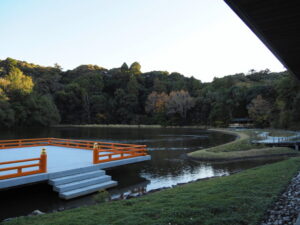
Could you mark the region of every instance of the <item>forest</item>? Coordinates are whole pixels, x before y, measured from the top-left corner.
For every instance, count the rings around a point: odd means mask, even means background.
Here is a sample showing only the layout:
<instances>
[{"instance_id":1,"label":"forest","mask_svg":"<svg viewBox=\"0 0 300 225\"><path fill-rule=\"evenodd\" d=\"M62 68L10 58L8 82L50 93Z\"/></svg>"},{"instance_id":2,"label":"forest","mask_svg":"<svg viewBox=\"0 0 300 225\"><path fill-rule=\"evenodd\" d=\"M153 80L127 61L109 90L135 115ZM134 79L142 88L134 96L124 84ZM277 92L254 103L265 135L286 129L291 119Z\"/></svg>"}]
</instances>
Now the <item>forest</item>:
<instances>
[{"instance_id":1,"label":"forest","mask_svg":"<svg viewBox=\"0 0 300 225\"><path fill-rule=\"evenodd\" d=\"M108 69L95 65L81 65L74 69L65 71L57 64L52 67L45 67L13 59L0 60L0 127L39 126L49 126L57 124L160 124L165 126L172 125L201 125L223 127L227 126L234 118L248 118L252 119L256 127L267 127L297 129L300 125L300 82L287 71L273 73L267 69L260 71L250 70L247 74L239 73L219 78L214 78L213 82L204 83L192 77L186 77L178 72L156 71L142 73L140 64L136 61L129 66L125 63L117 68Z\"/></svg>"}]
</instances>

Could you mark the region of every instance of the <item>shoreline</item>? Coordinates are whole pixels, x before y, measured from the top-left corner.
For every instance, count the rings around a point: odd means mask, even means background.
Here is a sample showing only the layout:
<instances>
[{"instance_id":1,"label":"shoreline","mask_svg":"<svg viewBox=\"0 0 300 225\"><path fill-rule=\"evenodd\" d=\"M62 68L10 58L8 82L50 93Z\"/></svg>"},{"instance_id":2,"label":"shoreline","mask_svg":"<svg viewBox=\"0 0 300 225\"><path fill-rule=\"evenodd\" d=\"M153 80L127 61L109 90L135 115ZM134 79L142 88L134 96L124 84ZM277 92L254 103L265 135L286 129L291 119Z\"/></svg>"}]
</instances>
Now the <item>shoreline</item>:
<instances>
[{"instance_id":1,"label":"shoreline","mask_svg":"<svg viewBox=\"0 0 300 225\"><path fill-rule=\"evenodd\" d=\"M207 130L233 135L236 136L236 139L230 142L220 145L213 147L198 150L188 153L187 156L189 159L197 161L220 162L242 161L249 160L266 158L287 157L291 157L298 156L300 152L297 152L288 148L281 147L267 148L268 147L262 148L258 148L252 144L249 144L250 135L245 133L226 129L211 128Z\"/></svg>"},{"instance_id":2,"label":"shoreline","mask_svg":"<svg viewBox=\"0 0 300 225\"><path fill-rule=\"evenodd\" d=\"M226 134L232 135L236 137L236 139L230 142L223 144L224 145L235 142L239 140L243 140L251 137L247 134L241 132L230 130L230 128L207 128L207 130L212 131L218 132ZM208 149L207 147L206 149Z\"/></svg>"},{"instance_id":3,"label":"shoreline","mask_svg":"<svg viewBox=\"0 0 300 225\"><path fill-rule=\"evenodd\" d=\"M58 125L54 125L50 126L55 128L55 127L59 128L66 127L85 128L191 128L206 129L206 130L210 129L210 127L202 125L198 125L192 126L193 125L181 126L166 126L154 124L155 125L147 125L141 124L137 125L123 124L86 124L82 125L64 124L60 124Z\"/></svg>"},{"instance_id":4,"label":"shoreline","mask_svg":"<svg viewBox=\"0 0 300 225\"><path fill-rule=\"evenodd\" d=\"M196 161L219 162L224 162L239 161L259 159L267 158L290 157L298 156L298 153L287 148L260 148L261 152L257 151L254 145L247 144L247 143L251 136L243 132L231 130L230 128L215 128L201 125L189 126L164 126L155 124L151 125L147 125L141 124L137 125L121 124L84 124L80 125L72 124L58 124L51 127L62 128L125 128L136 128L145 129L149 128L158 129L168 128L183 129L203 129L209 131L215 132L219 132L224 134L231 135L236 137L234 140L224 144L204 149L197 150L186 154L189 159ZM247 145L248 146L240 151L235 149L243 148ZM251 155L244 155L245 152ZM223 148L226 150L219 150ZM219 149L216 152L215 149Z\"/></svg>"},{"instance_id":5,"label":"shoreline","mask_svg":"<svg viewBox=\"0 0 300 225\"><path fill-rule=\"evenodd\" d=\"M299 156L299 153L281 153L283 154L278 154L262 155L245 157L229 158L197 158L190 156L187 157L191 160L197 161L201 161L221 163L228 163L232 162L245 161L259 159L279 158L288 157L295 157Z\"/></svg>"}]
</instances>

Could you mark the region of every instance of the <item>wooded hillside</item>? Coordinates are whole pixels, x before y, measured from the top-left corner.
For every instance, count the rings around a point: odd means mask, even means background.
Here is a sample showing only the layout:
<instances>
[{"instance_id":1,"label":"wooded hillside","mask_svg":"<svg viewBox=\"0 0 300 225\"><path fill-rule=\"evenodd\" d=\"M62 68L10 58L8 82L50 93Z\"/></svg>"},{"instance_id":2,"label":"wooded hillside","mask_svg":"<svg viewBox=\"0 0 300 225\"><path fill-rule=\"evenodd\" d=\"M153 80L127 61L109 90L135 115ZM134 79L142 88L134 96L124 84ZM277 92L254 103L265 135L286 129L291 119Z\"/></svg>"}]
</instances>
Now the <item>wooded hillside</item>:
<instances>
[{"instance_id":1,"label":"wooded hillside","mask_svg":"<svg viewBox=\"0 0 300 225\"><path fill-rule=\"evenodd\" d=\"M151 124L174 125L202 125L225 126L234 118L252 118L258 127L299 128L300 124L300 82L286 72L274 73L268 70L260 71L251 71L247 74L241 73L214 79L212 83L203 83L193 77L189 78L179 73L171 73L164 71L141 72L141 65L135 61L130 67L125 62L121 67L108 69L95 65L82 65L72 70L64 71L57 64L53 67L44 67L9 58L0 61L0 127L29 126L47 126L60 123L67 124Z\"/></svg>"}]
</instances>

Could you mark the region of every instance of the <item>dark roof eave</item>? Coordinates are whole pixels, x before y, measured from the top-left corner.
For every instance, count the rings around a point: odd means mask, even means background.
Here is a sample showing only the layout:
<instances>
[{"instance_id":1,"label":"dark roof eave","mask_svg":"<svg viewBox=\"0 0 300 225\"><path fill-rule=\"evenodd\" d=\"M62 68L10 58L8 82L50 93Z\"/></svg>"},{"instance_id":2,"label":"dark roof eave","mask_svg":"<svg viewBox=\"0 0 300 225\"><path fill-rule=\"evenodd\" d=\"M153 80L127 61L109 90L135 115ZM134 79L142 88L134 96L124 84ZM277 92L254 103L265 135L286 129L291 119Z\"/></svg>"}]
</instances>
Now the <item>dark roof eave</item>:
<instances>
[{"instance_id":1,"label":"dark roof eave","mask_svg":"<svg viewBox=\"0 0 300 225\"><path fill-rule=\"evenodd\" d=\"M265 38L266 35L261 31L255 22L255 21L250 18L245 10L237 4L235 4L241 0L224 0L227 4L242 20L249 28L265 45L277 58L284 66L286 68L296 77L298 77L297 76L291 68L289 68L288 63L282 58L280 54L276 49L270 42L270 41ZM299 73L298 78L300 78L300 74Z\"/></svg>"}]
</instances>

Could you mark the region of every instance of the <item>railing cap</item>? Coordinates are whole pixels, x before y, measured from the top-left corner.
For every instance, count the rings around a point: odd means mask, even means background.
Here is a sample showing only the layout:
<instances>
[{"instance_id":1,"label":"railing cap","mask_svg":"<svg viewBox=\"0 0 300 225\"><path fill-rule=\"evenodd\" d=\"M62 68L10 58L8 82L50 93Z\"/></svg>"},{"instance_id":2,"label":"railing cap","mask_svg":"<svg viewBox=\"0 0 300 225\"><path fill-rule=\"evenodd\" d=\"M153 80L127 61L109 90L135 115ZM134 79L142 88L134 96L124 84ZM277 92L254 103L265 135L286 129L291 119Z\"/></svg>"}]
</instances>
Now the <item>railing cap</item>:
<instances>
[{"instance_id":1,"label":"railing cap","mask_svg":"<svg viewBox=\"0 0 300 225\"><path fill-rule=\"evenodd\" d=\"M42 148L41 154L46 154L46 148Z\"/></svg>"}]
</instances>

